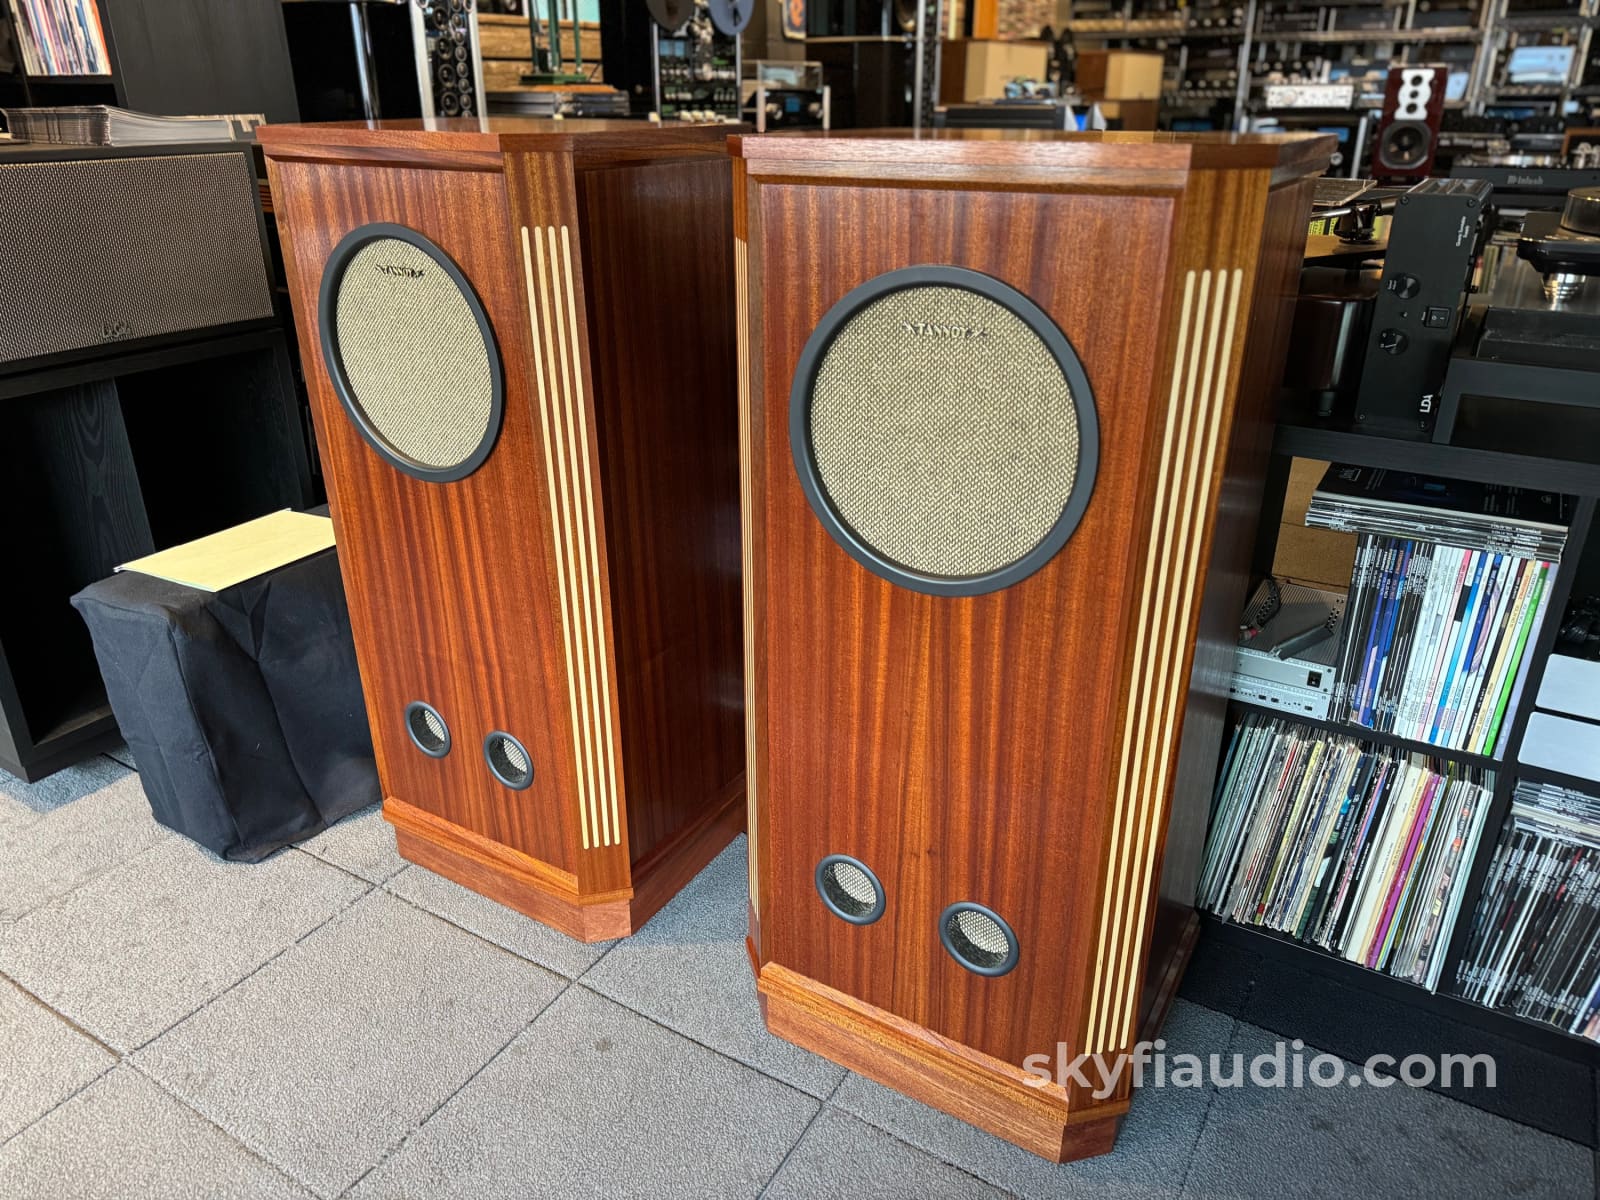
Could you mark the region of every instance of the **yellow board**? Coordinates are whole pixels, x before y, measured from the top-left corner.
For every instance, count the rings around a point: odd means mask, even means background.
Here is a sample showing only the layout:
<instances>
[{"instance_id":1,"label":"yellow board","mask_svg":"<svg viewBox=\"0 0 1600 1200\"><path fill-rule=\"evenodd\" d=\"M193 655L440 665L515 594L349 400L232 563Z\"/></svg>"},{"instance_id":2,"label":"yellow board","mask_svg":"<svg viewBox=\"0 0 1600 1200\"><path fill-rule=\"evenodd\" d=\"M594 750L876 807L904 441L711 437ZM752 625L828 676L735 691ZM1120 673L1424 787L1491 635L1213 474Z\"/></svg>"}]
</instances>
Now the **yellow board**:
<instances>
[{"instance_id":1,"label":"yellow board","mask_svg":"<svg viewBox=\"0 0 1600 1200\"><path fill-rule=\"evenodd\" d=\"M136 571L208 592L216 592L335 546L333 526L329 517L284 510L121 565L116 569Z\"/></svg>"}]
</instances>

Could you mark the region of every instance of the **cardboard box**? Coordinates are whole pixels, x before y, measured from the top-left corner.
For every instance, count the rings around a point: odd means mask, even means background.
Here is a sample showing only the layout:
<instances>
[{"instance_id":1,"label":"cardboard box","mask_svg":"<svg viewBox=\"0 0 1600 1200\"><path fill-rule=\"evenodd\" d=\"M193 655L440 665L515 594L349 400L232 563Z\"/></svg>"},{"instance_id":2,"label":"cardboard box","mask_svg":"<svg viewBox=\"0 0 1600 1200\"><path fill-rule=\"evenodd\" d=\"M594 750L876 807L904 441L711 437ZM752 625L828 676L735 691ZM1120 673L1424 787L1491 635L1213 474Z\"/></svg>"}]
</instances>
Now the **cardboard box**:
<instances>
[{"instance_id":1,"label":"cardboard box","mask_svg":"<svg viewBox=\"0 0 1600 1200\"><path fill-rule=\"evenodd\" d=\"M1082 51L1078 56L1076 85L1080 93L1088 100L1160 100L1163 79L1163 58L1162 54L1117 50Z\"/></svg>"},{"instance_id":2,"label":"cardboard box","mask_svg":"<svg viewBox=\"0 0 1600 1200\"><path fill-rule=\"evenodd\" d=\"M1126 131L1152 131L1156 129L1159 101L1154 99L1142 100L1103 100L1097 101L1102 114L1108 121L1120 122L1119 128Z\"/></svg>"},{"instance_id":3,"label":"cardboard box","mask_svg":"<svg viewBox=\"0 0 1600 1200\"><path fill-rule=\"evenodd\" d=\"M1044 80L1048 68L1049 52L1047 43L959 39L944 42L942 48L940 102L948 104L1003 97L1006 82L1015 79Z\"/></svg>"}]
</instances>

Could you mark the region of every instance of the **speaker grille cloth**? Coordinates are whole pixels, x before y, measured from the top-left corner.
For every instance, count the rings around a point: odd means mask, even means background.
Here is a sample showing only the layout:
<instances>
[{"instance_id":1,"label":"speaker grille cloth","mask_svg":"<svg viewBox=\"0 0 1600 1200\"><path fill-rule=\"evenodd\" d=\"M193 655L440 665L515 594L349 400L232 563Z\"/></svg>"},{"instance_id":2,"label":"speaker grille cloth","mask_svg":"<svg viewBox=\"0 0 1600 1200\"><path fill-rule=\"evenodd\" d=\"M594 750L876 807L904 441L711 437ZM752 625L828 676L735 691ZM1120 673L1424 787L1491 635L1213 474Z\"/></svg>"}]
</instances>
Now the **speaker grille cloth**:
<instances>
[{"instance_id":1,"label":"speaker grille cloth","mask_svg":"<svg viewBox=\"0 0 1600 1200\"><path fill-rule=\"evenodd\" d=\"M524 774L528 771L529 763L527 757L519 745L502 738L497 745L497 751L502 757L506 765L511 768L511 773L518 775Z\"/></svg>"},{"instance_id":2,"label":"speaker grille cloth","mask_svg":"<svg viewBox=\"0 0 1600 1200\"><path fill-rule=\"evenodd\" d=\"M863 906L870 908L877 903L877 891L869 877L857 867L849 863L837 862L831 868L832 876L835 883L848 897Z\"/></svg>"},{"instance_id":3,"label":"speaker grille cloth","mask_svg":"<svg viewBox=\"0 0 1600 1200\"><path fill-rule=\"evenodd\" d=\"M1069 501L1079 461L1079 431L1073 398L1063 370L1038 334L1004 305L962 287L931 285L900 289L869 303L847 320L829 344L816 375L810 410L812 450L821 487L843 521L878 554L902 566L932 575L959 577L986 575L1019 560L1046 537Z\"/></svg>"},{"instance_id":4,"label":"speaker grille cloth","mask_svg":"<svg viewBox=\"0 0 1600 1200\"><path fill-rule=\"evenodd\" d=\"M1003 958L1009 953L1010 943L1003 928L989 916L972 909L962 909L955 913L951 919L955 929L967 943L985 955Z\"/></svg>"},{"instance_id":5,"label":"speaker grille cloth","mask_svg":"<svg viewBox=\"0 0 1600 1200\"><path fill-rule=\"evenodd\" d=\"M489 347L468 301L450 275L426 252L399 238L379 237L361 246L350 258L338 285L334 316L337 344L347 384L372 429L400 455L430 468L450 468L468 459L483 441L493 413L493 379Z\"/></svg>"},{"instance_id":6,"label":"speaker grille cloth","mask_svg":"<svg viewBox=\"0 0 1600 1200\"><path fill-rule=\"evenodd\" d=\"M0 242L0 362L117 342L273 316L257 216L255 184L242 153L163 155L0 165L0 213L6 216Z\"/></svg>"}]
</instances>

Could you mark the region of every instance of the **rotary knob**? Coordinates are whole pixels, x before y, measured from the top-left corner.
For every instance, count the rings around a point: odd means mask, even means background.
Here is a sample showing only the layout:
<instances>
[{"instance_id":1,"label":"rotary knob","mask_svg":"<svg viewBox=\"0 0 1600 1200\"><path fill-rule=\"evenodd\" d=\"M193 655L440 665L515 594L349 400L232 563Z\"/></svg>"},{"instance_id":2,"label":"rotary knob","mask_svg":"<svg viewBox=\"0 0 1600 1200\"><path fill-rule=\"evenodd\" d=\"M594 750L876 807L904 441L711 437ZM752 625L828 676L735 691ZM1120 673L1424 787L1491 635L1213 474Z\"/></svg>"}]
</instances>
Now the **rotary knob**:
<instances>
[{"instance_id":1,"label":"rotary knob","mask_svg":"<svg viewBox=\"0 0 1600 1200\"><path fill-rule=\"evenodd\" d=\"M1600 237L1600 186L1573 189L1569 191L1560 224L1567 230L1581 234Z\"/></svg>"}]
</instances>

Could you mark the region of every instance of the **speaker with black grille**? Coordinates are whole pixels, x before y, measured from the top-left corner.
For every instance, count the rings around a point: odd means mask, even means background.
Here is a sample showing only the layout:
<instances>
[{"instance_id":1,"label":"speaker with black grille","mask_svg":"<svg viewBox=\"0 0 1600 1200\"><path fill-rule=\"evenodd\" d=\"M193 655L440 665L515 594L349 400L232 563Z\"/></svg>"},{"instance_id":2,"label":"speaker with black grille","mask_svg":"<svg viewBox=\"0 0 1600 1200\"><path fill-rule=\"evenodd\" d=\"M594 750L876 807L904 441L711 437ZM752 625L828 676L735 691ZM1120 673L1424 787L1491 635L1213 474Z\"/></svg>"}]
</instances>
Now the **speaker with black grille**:
<instances>
[{"instance_id":1,"label":"speaker with black grille","mask_svg":"<svg viewBox=\"0 0 1600 1200\"><path fill-rule=\"evenodd\" d=\"M476 116L486 113L481 44L476 0L390 0L386 3L321 4L299 3L284 5L283 19L294 70L297 102L303 120L387 119Z\"/></svg>"},{"instance_id":2,"label":"speaker with black grille","mask_svg":"<svg viewBox=\"0 0 1600 1200\"><path fill-rule=\"evenodd\" d=\"M1431 174L1438 147L1449 70L1442 66L1405 66L1391 68L1388 75L1382 112L1373 146L1372 175L1384 183L1412 183L1426 178Z\"/></svg>"},{"instance_id":3,"label":"speaker with black grille","mask_svg":"<svg viewBox=\"0 0 1600 1200\"><path fill-rule=\"evenodd\" d=\"M247 148L232 145L133 151L106 147L71 148L24 145L0 149L0 211L7 215L5 236L0 237L0 372L40 367L56 357L102 354L194 334L265 326L275 318L255 176Z\"/></svg>"},{"instance_id":4,"label":"speaker with black grille","mask_svg":"<svg viewBox=\"0 0 1600 1200\"><path fill-rule=\"evenodd\" d=\"M1192 904L1262 483L1315 176L1334 148L1330 137L947 131L735 138L735 262L739 281L752 961L770 1030L1054 1160L1105 1152L1129 1103L1128 1073L1103 1093L1028 1067L1083 1053L1115 1057L1158 1030L1198 928Z\"/></svg>"},{"instance_id":5,"label":"speaker with black grille","mask_svg":"<svg viewBox=\"0 0 1600 1200\"><path fill-rule=\"evenodd\" d=\"M389 820L404 856L586 941L635 930L732 837L744 820L737 508L738 481L730 172L724 128L500 119L263 128L273 190Z\"/></svg>"}]
</instances>

